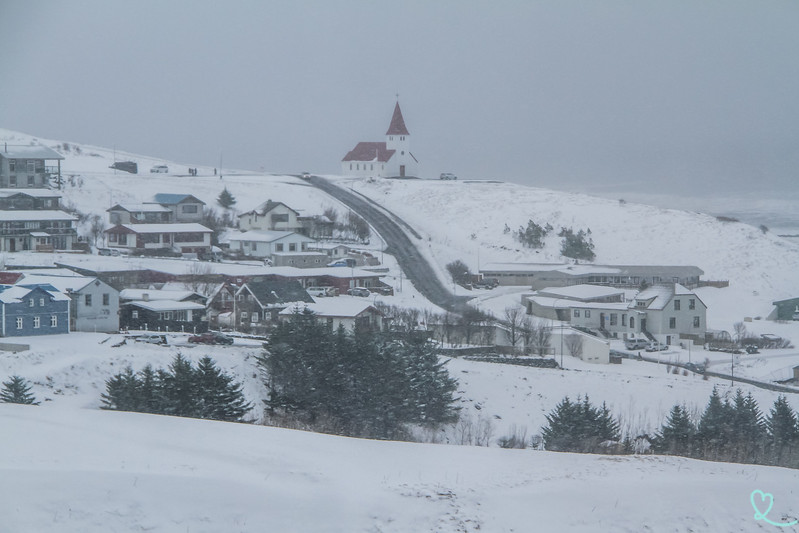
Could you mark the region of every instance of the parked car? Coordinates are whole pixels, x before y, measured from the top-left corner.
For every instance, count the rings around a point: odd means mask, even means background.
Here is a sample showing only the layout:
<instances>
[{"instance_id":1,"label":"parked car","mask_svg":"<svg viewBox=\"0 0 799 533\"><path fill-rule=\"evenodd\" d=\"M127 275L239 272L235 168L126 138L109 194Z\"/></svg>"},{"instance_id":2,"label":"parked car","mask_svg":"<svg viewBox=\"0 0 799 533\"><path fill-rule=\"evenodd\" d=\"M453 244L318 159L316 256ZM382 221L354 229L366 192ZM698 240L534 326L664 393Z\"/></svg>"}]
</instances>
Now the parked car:
<instances>
[{"instance_id":1,"label":"parked car","mask_svg":"<svg viewBox=\"0 0 799 533\"><path fill-rule=\"evenodd\" d=\"M441 173L439 179L442 180L457 180L457 176L451 173Z\"/></svg>"},{"instance_id":2,"label":"parked car","mask_svg":"<svg viewBox=\"0 0 799 533\"><path fill-rule=\"evenodd\" d=\"M150 169L150 173L168 173L168 166L166 165L155 165Z\"/></svg>"},{"instance_id":3,"label":"parked car","mask_svg":"<svg viewBox=\"0 0 799 533\"><path fill-rule=\"evenodd\" d=\"M317 297L328 296L330 295L330 290L333 287L307 287L306 292L313 297Z\"/></svg>"},{"instance_id":4,"label":"parked car","mask_svg":"<svg viewBox=\"0 0 799 533\"><path fill-rule=\"evenodd\" d=\"M664 351L668 349L668 345L657 342L650 342L645 349L646 349L647 352Z\"/></svg>"},{"instance_id":5,"label":"parked car","mask_svg":"<svg viewBox=\"0 0 799 533\"><path fill-rule=\"evenodd\" d=\"M135 337L134 340L138 342L143 342L153 344L164 345L168 344L166 336L162 334L157 334L154 333L150 334L142 334Z\"/></svg>"},{"instance_id":6,"label":"parked car","mask_svg":"<svg viewBox=\"0 0 799 533\"><path fill-rule=\"evenodd\" d=\"M97 251L98 255L103 256L111 256L112 254L112 250L108 248L98 248Z\"/></svg>"},{"instance_id":7,"label":"parked car","mask_svg":"<svg viewBox=\"0 0 799 533\"><path fill-rule=\"evenodd\" d=\"M347 293L352 296L364 297L368 297L371 293L369 289L364 287L356 287L348 290Z\"/></svg>"},{"instance_id":8,"label":"parked car","mask_svg":"<svg viewBox=\"0 0 799 533\"><path fill-rule=\"evenodd\" d=\"M494 278L485 278L473 284L473 288L480 289L491 289L496 288L499 284L498 280Z\"/></svg>"},{"instance_id":9,"label":"parked car","mask_svg":"<svg viewBox=\"0 0 799 533\"><path fill-rule=\"evenodd\" d=\"M119 161L121 162L116 162L112 164L109 168L123 171L134 174L138 174L138 167L136 162L128 161Z\"/></svg>"},{"instance_id":10,"label":"parked car","mask_svg":"<svg viewBox=\"0 0 799 533\"><path fill-rule=\"evenodd\" d=\"M378 286L369 288L370 292L374 292L383 295L392 296L394 295L394 291L393 287L389 286Z\"/></svg>"},{"instance_id":11,"label":"parked car","mask_svg":"<svg viewBox=\"0 0 799 533\"><path fill-rule=\"evenodd\" d=\"M631 350L635 350L644 349L648 348L650 344L648 340L644 339L631 338L624 341L626 349Z\"/></svg>"},{"instance_id":12,"label":"parked car","mask_svg":"<svg viewBox=\"0 0 799 533\"><path fill-rule=\"evenodd\" d=\"M756 354L760 353L758 347L754 345L748 345L744 348L747 354Z\"/></svg>"},{"instance_id":13,"label":"parked car","mask_svg":"<svg viewBox=\"0 0 799 533\"><path fill-rule=\"evenodd\" d=\"M211 344L215 345L218 344L229 345L233 344L234 340L233 338L216 332L206 332L199 335L189 337L187 342L202 344Z\"/></svg>"}]
</instances>

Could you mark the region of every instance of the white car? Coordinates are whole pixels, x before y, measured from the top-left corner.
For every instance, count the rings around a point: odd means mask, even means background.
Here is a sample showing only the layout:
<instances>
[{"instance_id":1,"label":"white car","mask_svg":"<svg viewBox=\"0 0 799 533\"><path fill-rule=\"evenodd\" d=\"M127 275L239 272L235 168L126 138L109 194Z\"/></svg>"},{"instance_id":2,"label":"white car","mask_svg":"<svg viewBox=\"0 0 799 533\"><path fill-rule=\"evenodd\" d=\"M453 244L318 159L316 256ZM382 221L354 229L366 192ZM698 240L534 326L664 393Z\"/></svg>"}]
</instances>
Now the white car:
<instances>
[{"instance_id":1,"label":"white car","mask_svg":"<svg viewBox=\"0 0 799 533\"><path fill-rule=\"evenodd\" d=\"M168 166L164 165L157 165L155 166L154 166L150 169L150 173L168 173Z\"/></svg>"}]
</instances>

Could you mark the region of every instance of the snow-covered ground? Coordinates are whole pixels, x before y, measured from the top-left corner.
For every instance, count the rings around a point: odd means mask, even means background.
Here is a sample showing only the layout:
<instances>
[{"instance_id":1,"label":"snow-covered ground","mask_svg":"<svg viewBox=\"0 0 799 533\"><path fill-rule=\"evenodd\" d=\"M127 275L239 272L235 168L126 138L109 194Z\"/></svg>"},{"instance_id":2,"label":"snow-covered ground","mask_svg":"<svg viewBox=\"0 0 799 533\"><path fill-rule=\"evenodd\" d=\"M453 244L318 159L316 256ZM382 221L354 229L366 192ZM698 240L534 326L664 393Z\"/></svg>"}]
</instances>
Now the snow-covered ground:
<instances>
[{"instance_id":1,"label":"snow-covered ground","mask_svg":"<svg viewBox=\"0 0 799 533\"><path fill-rule=\"evenodd\" d=\"M777 522L799 516L799 471L651 456L600 456L473 447L367 441L265 427L92 410L0 405L0 513L3 531L76 533L144 531L175 532L261 531L344 532L521 532L526 531L603 532L776 531L775 527L755 520L750 495L757 489L773 495L773 506L766 517Z\"/></svg>"},{"instance_id":2,"label":"snow-covered ground","mask_svg":"<svg viewBox=\"0 0 799 533\"><path fill-rule=\"evenodd\" d=\"M66 336L15 339L31 346L29 351L0 352L0 381L16 373L31 381L41 407L0 406L0 531L305 531L768 531L775 527L754 520L749 496L756 488L774 494L773 520L799 516L798 471L655 457L602 457L452 446L360 441L270 428L98 411L106 379L126 367L167 366L178 352L194 361L207 354L244 384L245 396L258 407L265 393L255 362L261 343L240 339L231 347L189 346L181 334L169 334L169 347L130 342L115 349L122 336L74 332ZM705 270L705 278L730 280L729 289L700 288L711 328L731 330L734 322L744 321L751 333L773 333L799 342L799 323L780 324L765 320L774 300L799 295L799 245L744 224L724 223L711 216L502 183L332 178L402 217L423 236L417 243L445 279L445 264L461 258L475 270L489 261L559 262L558 238L550 236L541 252L521 248L511 234L528 221L591 230L599 263L692 264ZM627 360L621 365L596 366L566 356L563 370L538 369L452 359L447 365L456 379L464 419L492 425L492 443L514 429L538 434L547 414L564 397L588 394L594 403L606 402L630 433L657 429L674 403L685 403L695 415L704 408L713 385L726 395L735 393L727 380L668 374L664 365ZM236 211L245 212L268 199L282 201L304 214L319 214L328 206L345 213L347 208L295 177L224 172L222 178L212 168L198 167L198 177L188 177L189 166L100 148L39 139L63 154L64 203L101 217L113 203L149 201L155 193L191 193L219 211L215 201L225 186L237 200ZM735 375L777 380L799 362L798 349L740 356ZM393 305L433 309L402 276L393 257L381 254L396 295L374 299ZM480 297L474 304L501 317L506 306L518 303L524 286L468 291L459 287L458 292ZM17 253L0 258L4 263L47 266L64 259L90 262L126 259ZM724 354L693 351L692 361L709 359L720 372L730 362ZM778 394L743 385L767 412ZM138 162L138 176L108 169L114 158ZM28 144L34 137L0 129L0 141ZM442 442L457 442L457 427L430 437ZM688 352L675 348L658 356L687 362ZM150 166L167 163L171 174L149 174ZM379 253L383 243L374 235L368 248ZM789 403L799 410L799 395L789 395Z\"/></svg>"}]
</instances>

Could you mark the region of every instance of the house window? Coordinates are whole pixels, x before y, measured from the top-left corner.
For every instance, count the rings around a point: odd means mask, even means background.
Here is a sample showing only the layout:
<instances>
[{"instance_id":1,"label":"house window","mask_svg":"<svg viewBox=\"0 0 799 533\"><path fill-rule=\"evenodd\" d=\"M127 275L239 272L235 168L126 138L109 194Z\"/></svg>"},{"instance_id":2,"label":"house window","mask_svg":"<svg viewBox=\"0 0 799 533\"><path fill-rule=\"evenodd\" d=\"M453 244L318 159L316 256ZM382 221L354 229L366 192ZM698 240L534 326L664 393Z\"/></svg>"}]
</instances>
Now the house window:
<instances>
[{"instance_id":1,"label":"house window","mask_svg":"<svg viewBox=\"0 0 799 533\"><path fill-rule=\"evenodd\" d=\"M58 325L58 319L57 315L51 315L50 320L50 326L53 327L57 327Z\"/></svg>"},{"instance_id":2,"label":"house window","mask_svg":"<svg viewBox=\"0 0 799 533\"><path fill-rule=\"evenodd\" d=\"M590 318L591 316L591 311L589 310L585 310L584 314L585 318Z\"/></svg>"},{"instance_id":3,"label":"house window","mask_svg":"<svg viewBox=\"0 0 799 533\"><path fill-rule=\"evenodd\" d=\"M352 163L350 163L349 168L351 171L352 169Z\"/></svg>"},{"instance_id":4,"label":"house window","mask_svg":"<svg viewBox=\"0 0 799 533\"><path fill-rule=\"evenodd\" d=\"M40 328L40 318L39 316L35 316L33 319L33 325L34 329L36 329Z\"/></svg>"},{"instance_id":5,"label":"house window","mask_svg":"<svg viewBox=\"0 0 799 533\"><path fill-rule=\"evenodd\" d=\"M680 300L675 300L674 303L674 309L675 311L679 311L680 309Z\"/></svg>"},{"instance_id":6,"label":"house window","mask_svg":"<svg viewBox=\"0 0 799 533\"><path fill-rule=\"evenodd\" d=\"M123 245L127 245L127 234L119 234L118 239L118 244Z\"/></svg>"},{"instance_id":7,"label":"house window","mask_svg":"<svg viewBox=\"0 0 799 533\"><path fill-rule=\"evenodd\" d=\"M16 329L22 329L23 327L23 320L21 317L17 317L16 320Z\"/></svg>"},{"instance_id":8,"label":"house window","mask_svg":"<svg viewBox=\"0 0 799 533\"><path fill-rule=\"evenodd\" d=\"M694 310L695 308L695 299L689 299L689 310Z\"/></svg>"},{"instance_id":9,"label":"house window","mask_svg":"<svg viewBox=\"0 0 799 533\"><path fill-rule=\"evenodd\" d=\"M33 175L29 175L27 179L27 183L28 187L33 187L35 184L34 177Z\"/></svg>"},{"instance_id":10,"label":"house window","mask_svg":"<svg viewBox=\"0 0 799 533\"><path fill-rule=\"evenodd\" d=\"M191 205L185 205L181 206L182 213L190 214L194 214L198 213L198 207L195 203Z\"/></svg>"},{"instance_id":11,"label":"house window","mask_svg":"<svg viewBox=\"0 0 799 533\"><path fill-rule=\"evenodd\" d=\"M17 179L16 175L11 175L9 179L9 186L12 187L16 187L17 185Z\"/></svg>"},{"instance_id":12,"label":"house window","mask_svg":"<svg viewBox=\"0 0 799 533\"><path fill-rule=\"evenodd\" d=\"M139 318L139 314L138 310L132 310L131 314L131 318L133 319L137 319Z\"/></svg>"},{"instance_id":13,"label":"house window","mask_svg":"<svg viewBox=\"0 0 799 533\"><path fill-rule=\"evenodd\" d=\"M85 294L84 299L85 306L88 307L92 306L92 295L90 294Z\"/></svg>"},{"instance_id":14,"label":"house window","mask_svg":"<svg viewBox=\"0 0 799 533\"><path fill-rule=\"evenodd\" d=\"M107 306L110 305L110 294L106 293L104 293L102 297L102 304L103 306Z\"/></svg>"},{"instance_id":15,"label":"house window","mask_svg":"<svg viewBox=\"0 0 799 533\"><path fill-rule=\"evenodd\" d=\"M257 323L259 319L258 313L257 312L253 312L251 316L251 322L253 323Z\"/></svg>"},{"instance_id":16,"label":"house window","mask_svg":"<svg viewBox=\"0 0 799 533\"><path fill-rule=\"evenodd\" d=\"M10 159L9 162L9 171L13 173L14 172L16 171L16 159Z\"/></svg>"},{"instance_id":17,"label":"house window","mask_svg":"<svg viewBox=\"0 0 799 533\"><path fill-rule=\"evenodd\" d=\"M627 318L626 314L622 314L622 326L625 326L626 328L627 322Z\"/></svg>"},{"instance_id":18,"label":"house window","mask_svg":"<svg viewBox=\"0 0 799 533\"><path fill-rule=\"evenodd\" d=\"M248 317L248 312L241 312L240 316L242 321L246 321Z\"/></svg>"},{"instance_id":19,"label":"house window","mask_svg":"<svg viewBox=\"0 0 799 533\"><path fill-rule=\"evenodd\" d=\"M35 161L33 160L27 160L27 172L31 174L35 172Z\"/></svg>"},{"instance_id":20,"label":"house window","mask_svg":"<svg viewBox=\"0 0 799 533\"><path fill-rule=\"evenodd\" d=\"M610 325L613 326L617 325L617 314L613 313L611 313L610 316Z\"/></svg>"},{"instance_id":21,"label":"house window","mask_svg":"<svg viewBox=\"0 0 799 533\"><path fill-rule=\"evenodd\" d=\"M670 317L669 320L669 328L672 329L676 329L676 318L674 317Z\"/></svg>"},{"instance_id":22,"label":"house window","mask_svg":"<svg viewBox=\"0 0 799 533\"><path fill-rule=\"evenodd\" d=\"M183 322L187 321L187 318L188 314L186 310L178 310L180 311L175 311L174 315L174 319L177 321L183 321Z\"/></svg>"},{"instance_id":23,"label":"house window","mask_svg":"<svg viewBox=\"0 0 799 533\"><path fill-rule=\"evenodd\" d=\"M296 243L289 243L289 251L292 252L296 251Z\"/></svg>"},{"instance_id":24,"label":"house window","mask_svg":"<svg viewBox=\"0 0 799 533\"><path fill-rule=\"evenodd\" d=\"M646 308L646 302L644 301L636 301L636 307L641 308Z\"/></svg>"},{"instance_id":25,"label":"house window","mask_svg":"<svg viewBox=\"0 0 799 533\"><path fill-rule=\"evenodd\" d=\"M580 310L578 309L574 309L573 314L574 317L580 317Z\"/></svg>"},{"instance_id":26,"label":"house window","mask_svg":"<svg viewBox=\"0 0 799 533\"><path fill-rule=\"evenodd\" d=\"M35 303L33 298L30 298L29 301L29 307L34 307Z\"/></svg>"},{"instance_id":27,"label":"house window","mask_svg":"<svg viewBox=\"0 0 799 533\"><path fill-rule=\"evenodd\" d=\"M283 252L284 248L284 247L283 243L277 243L276 245L275 243L275 248L276 252Z\"/></svg>"},{"instance_id":28,"label":"house window","mask_svg":"<svg viewBox=\"0 0 799 533\"><path fill-rule=\"evenodd\" d=\"M42 308L45 304L44 298L40 298L39 300L39 304Z\"/></svg>"},{"instance_id":29,"label":"house window","mask_svg":"<svg viewBox=\"0 0 799 533\"><path fill-rule=\"evenodd\" d=\"M165 321L172 320L172 316L173 316L171 311L167 311L159 313L159 319L163 321Z\"/></svg>"},{"instance_id":30,"label":"house window","mask_svg":"<svg viewBox=\"0 0 799 533\"><path fill-rule=\"evenodd\" d=\"M699 328L700 326L700 317L698 316L694 316L693 319L693 327L695 328Z\"/></svg>"}]
</instances>

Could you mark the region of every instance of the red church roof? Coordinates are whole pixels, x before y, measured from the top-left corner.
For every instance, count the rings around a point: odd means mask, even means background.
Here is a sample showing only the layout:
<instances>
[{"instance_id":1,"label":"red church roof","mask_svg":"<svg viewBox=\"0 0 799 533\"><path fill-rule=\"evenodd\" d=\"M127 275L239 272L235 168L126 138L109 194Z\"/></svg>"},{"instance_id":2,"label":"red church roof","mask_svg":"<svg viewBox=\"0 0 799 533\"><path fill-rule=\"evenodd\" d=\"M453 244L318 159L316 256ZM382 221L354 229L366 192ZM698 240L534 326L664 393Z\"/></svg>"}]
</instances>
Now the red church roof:
<instances>
[{"instance_id":1,"label":"red church roof","mask_svg":"<svg viewBox=\"0 0 799 533\"><path fill-rule=\"evenodd\" d=\"M342 161L387 162L394 155L395 150L386 149L386 142L359 142L355 148L348 153ZM400 121L402 120L400 115Z\"/></svg>"},{"instance_id":2,"label":"red church roof","mask_svg":"<svg viewBox=\"0 0 799 533\"><path fill-rule=\"evenodd\" d=\"M410 135L405 125L403 117L400 108L399 104L397 101L394 111L391 122L386 135Z\"/></svg>"}]
</instances>

